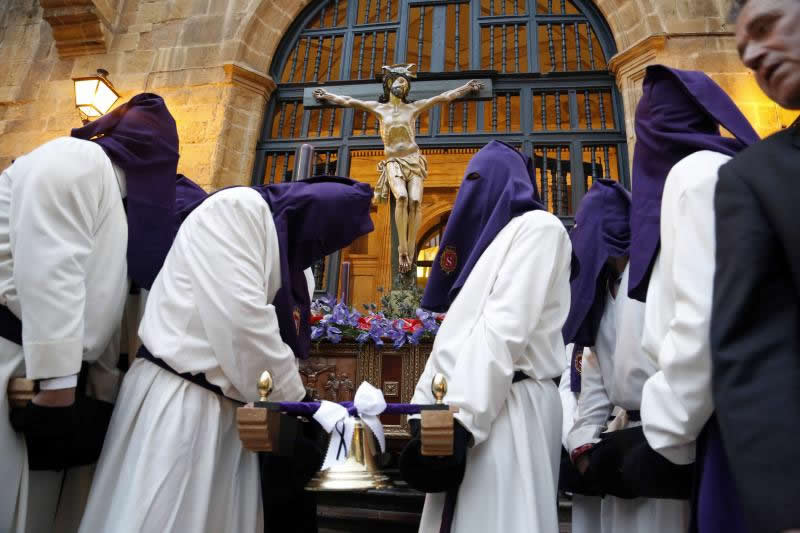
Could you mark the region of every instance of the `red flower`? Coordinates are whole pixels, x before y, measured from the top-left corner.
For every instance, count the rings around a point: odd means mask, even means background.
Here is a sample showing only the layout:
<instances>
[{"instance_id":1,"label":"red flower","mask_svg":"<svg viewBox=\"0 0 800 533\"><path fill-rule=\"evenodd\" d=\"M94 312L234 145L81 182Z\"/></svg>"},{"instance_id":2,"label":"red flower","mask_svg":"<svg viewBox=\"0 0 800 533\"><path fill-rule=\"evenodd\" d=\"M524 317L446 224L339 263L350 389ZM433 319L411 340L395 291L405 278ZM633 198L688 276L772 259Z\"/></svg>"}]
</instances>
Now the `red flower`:
<instances>
[{"instance_id":1,"label":"red flower","mask_svg":"<svg viewBox=\"0 0 800 533\"><path fill-rule=\"evenodd\" d=\"M373 314L369 316L363 316L358 319L358 329L368 331L371 329L371 322L376 318Z\"/></svg>"},{"instance_id":2,"label":"red flower","mask_svg":"<svg viewBox=\"0 0 800 533\"><path fill-rule=\"evenodd\" d=\"M310 316L310 324L313 325L317 324L319 322L323 319L323 315L321 314L312 313Z\"/></svg>"},{"instance_id":3,"label":"red flower","mask_svg":"<svg viewBox=\"0 0 800 533\"><path fill-rule=\"evenodd\" d=\"M400 319L401 324L404 331L412 333L419 328L423 327L422 322L418 319L402 318L404 319Z\"/></svg>"}]
</instances>

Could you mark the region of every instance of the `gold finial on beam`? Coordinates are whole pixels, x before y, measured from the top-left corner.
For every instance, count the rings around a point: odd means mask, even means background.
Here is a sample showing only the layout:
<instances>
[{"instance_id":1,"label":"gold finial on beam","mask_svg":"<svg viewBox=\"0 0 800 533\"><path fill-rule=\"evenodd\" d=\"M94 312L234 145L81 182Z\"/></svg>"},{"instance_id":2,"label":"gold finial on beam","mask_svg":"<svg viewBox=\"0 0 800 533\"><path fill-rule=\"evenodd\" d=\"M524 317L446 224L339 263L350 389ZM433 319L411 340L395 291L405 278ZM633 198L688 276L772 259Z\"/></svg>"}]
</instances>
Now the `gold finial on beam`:
<instances>
[{"instance_id":1,"label":"gold finial on beam","mask_svg":"<svg viewBox=\"0 0 800 533\"><path fill-rule=\"evenodd\" d=\"M271 393L273 389L273 380L269 371L265 371L260 375L257 386L260 396L259 402L267 402L268 397Z\"/></svg>"},{"instance_id":2,"label":"gold finial on beam","mask_svg":"<svg viewBox=\"0 0 800 533\"><path fill-rule=\"evenodd\" d=\"M453 414L457 409L447 407L443 402L448 390L447 380L442 373L435 373L431 385L431 390L435 400L435 405L421 408L421 455L426 456L449 456L453 454L454 419Z\"/></svg>"},{"instance_id":3,"label":"gold finial on beam","mask_svg":"<svg viewBox=\"0 0 800 533\"><path fill-rule=\"evenodd\" d=\"M438 405L444 404L444 398L447 393L448 388L447 381L443 374L439 373L436 373L433 378L431 386L431 390L434 397L436 401L434 402Z\"/></svg>"}]
</instances>

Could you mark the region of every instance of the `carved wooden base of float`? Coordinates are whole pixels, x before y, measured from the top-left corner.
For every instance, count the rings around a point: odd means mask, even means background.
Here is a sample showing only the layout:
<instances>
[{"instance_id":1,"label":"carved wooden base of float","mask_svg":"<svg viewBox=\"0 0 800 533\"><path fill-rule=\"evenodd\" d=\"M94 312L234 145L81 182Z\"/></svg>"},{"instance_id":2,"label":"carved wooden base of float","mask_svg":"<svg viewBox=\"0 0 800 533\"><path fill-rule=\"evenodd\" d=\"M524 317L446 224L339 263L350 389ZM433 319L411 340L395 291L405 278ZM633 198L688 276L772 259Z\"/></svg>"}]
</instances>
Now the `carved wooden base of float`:
<instances>
[{"instance_id":1,"label":"carved wooden base of float","mask_svg":"<svg viewBox=\"0 0 800 533\"><path fill-rule=\"evenodd\" d=\"M310 358L300 363L300 371L307 391L316 399L322 399L339 402L352 400L355 390L361 382L365 381L382 390L386 401L390 403L408 403L412 398L416 385L431 352L432 344L407 345L397 350L390 346L378 347L371 343L360 344L343 342L338 344L324 342L314 345ZM411 436L405 415L381 415L386 437L392 439L406 439Z\"/></svg>"}]
</instances>

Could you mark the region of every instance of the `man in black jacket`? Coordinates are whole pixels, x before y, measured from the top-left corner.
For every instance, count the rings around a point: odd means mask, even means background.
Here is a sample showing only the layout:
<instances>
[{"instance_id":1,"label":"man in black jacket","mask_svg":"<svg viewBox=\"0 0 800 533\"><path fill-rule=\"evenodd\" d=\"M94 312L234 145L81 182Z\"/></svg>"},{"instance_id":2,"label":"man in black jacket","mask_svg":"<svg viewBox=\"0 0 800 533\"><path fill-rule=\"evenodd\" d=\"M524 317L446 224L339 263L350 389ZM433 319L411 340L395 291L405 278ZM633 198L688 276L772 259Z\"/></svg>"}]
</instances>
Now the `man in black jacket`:
<instances>
[{"instance_id":1,"label":"man in black jacket","mask_svg":"<svg viewBox=\"0 0 800 533\"><path fill-rule=\"evenodd\" d=\"M711 332L714 400L724 449L749 530L761 532L800 531L800 449L797 442L800 435L800 222L797 217L800 200L800 121L749 148L720 169L715 200L716 228L716 268ZM738 50L746 66L753 70L759 85L770 98L785 108L800 110L800 0L736 0L736 35Z\"/></svg>"}]
</instances>

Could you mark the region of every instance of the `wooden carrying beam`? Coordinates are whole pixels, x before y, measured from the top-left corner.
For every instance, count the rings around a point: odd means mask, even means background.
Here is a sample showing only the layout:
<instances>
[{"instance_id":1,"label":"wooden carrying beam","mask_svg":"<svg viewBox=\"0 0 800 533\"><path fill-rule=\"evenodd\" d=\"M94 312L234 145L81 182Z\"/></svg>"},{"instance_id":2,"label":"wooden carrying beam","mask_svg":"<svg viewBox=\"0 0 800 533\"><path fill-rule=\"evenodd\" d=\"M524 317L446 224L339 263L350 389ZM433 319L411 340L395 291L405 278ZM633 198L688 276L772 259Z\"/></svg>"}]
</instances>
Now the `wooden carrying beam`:
<instances>
[{"instance_id":1,"label":"wooden carrying beam","mask_svg":"<svg viewBox=\"0 0 800 533\"><path fill-rule=\"evenodd\" d=\"M32 400L36 393L36 385L34 381L23 378L11 378L7 390L9 402L11 408L25 407L30 400Z\"/></svg>"},{"instance_id":2,"label":"wooden carrying beam","mask_svg":"<svg viewBox=\"0 0 800 533\"><path fill-rule=\"evenodd\" d=\"M272 452L279 450L279 438L281 426L281 413L277 410L254 406L245 406L237 409L236 418L240 439L244 448L256 452Z\"/></svg>"},{"instance_id":3,"label":"wooden carrying beam","mask_svg":"<svg viewBox=\"0 0 800 533\"><path fill-rule=\"evenodd\" d=\"M248 405L237 409L237 426L243 447L252 451L272 453L278 455L291 455L294 449L297 433L302 430L300 424L304 423L299 418L280 413L279 404L271 402L257 402L252 405Z\"/></svg>"},{"instance_id":4,"label":"wooden carrying beam","mask_svg":"<svg viewBox=\"0 0 800 533\"><path fill-rule=\"evenodd\" d=\"M421 456L451 456L453 452L454 421L453 414L457 412L457 408L439 404L441 405L424 406L421 411Z\"/></svg>"}]
</instances>

